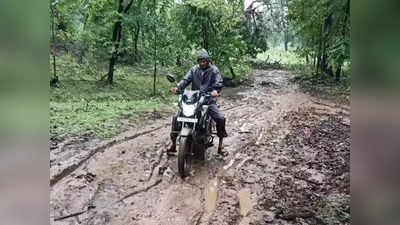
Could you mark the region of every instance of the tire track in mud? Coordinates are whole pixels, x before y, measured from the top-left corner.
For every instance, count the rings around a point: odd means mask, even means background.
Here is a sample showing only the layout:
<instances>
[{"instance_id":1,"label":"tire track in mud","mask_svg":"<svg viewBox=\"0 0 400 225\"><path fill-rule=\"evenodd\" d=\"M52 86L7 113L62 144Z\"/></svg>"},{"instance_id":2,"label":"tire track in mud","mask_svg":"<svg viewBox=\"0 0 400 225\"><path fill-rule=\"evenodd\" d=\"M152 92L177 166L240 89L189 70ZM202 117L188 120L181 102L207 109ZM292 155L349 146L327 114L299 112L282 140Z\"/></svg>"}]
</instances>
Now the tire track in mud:
<instances>
[{"instance_id":1,"label":"tire track in mud","mask_svg":"<svg viewBox=\"0 0 400 225\"><path fill-rule=\"evenodd\" d=\"M121 201L127 198L145 191L147 191L151 188L155 186L160 184L161 180L162 179L158 179L154 184L147 185L143 185L145 186L141 188L136 188L136 190L119 200ZM163 157L162 150L163 149L160 149L158 155L159 155L158 160L154 163L152 165L151 171L147 180L151 179L155 168L159 165ZM122 144L122 142L125 142L130 140L124 139L118 142L113 141L111 145L109 146L110 148L116 145ZM98 208L95 210L103 210L110 207L104 207L102 208ZM151 132L143 132L139 134L145 135L144 134L144 133L148 134ZM134 135L135 138L141 136L139 135ZM208 171L212 174L216 172L210 171ZM202 217L200 216L196 221L198 221ZM190 180L188 180L187 183L190 184ZM85 213L90 213L89 211L85 211ZM192 184L193 187L197 184ZM157 127L159 128L153 130L157 130L161 127ZM170 167L175 167L172 165L170 165ZM70 174L74 171L72 171L68 173ZM172 176L176 178L175 174ZM198 192L201 192L200 188ZM174 162L171 164L175 164ZM133 138L130 139L133 140ZM104 148L104 146L101 147ZM94 155L95 154L91 155L94 156ZM83 163L84 162L80 163L83 164ZM177 171L173 172L176 173L176 172ZM77 169L79 168L74 168ZM202 212L201 215L203 214Z\"/></svg>"},{"instance_id":2,"label":"tire track in mud","mask_svg":"<svg viewBox=\"0 0 400 225\"><path fill-rule=\"evenodd\" d=\"M151 129L142 132L136 133L133 135L126 136L121 139L114 139L107 142L95 148L88 150L89 152L88 154L78 161L64 168L63 168L59 171L51 176L50 181L50 187L51 187L61 180L67 176L72 173L81 166L88 160L92 157L99 152L100 152L115 145L121 144L121 143L129 141L138 137L144 135L154 132L170 124L171 123L166 123L162 126L161 126ZM243 107L243 105L236 105L238 106L234 106L227 109L221 109L224 111L228 111L239 107ZM60 147L60 152L64 151L66 144L62 144ZM161 159L161 153L159 159L160 161ZM150 174L149 179L152 178ZM154 169L156 165L152 168Z\"/></svg>"},{"instance_id":3,"label":"tire track in mud","mask_svg":"<svg viewBox=\"0 0 400 225\"><path fill-rule=\"evenodd\" d=\"M85 166L79 166L65 176L52 186L50 208L52 218L58 218L85 209L92 204L97 207L80 215L51 223L57 225L82 223L95 225L106 224L122 225L129 224L197 224L201 225L210 224L236 224L245 225L250 223L261 224L268 222L287 224L294 224L275 217L275 210L268 209L267 205L277 205L273 202L265 202L264 198L273 194L275 181L286 168L280 162L288 157L279 146L290 131L285 116L290 112L296 111L300 108L314 107L327 113L335 114L338 110L331 106L313 103L314 99L298 91L296 86L288 82L290 74L286 72L273 70L268 71L256 70L254 77L254 87L221 99L222 111L227 117L227 128L230 136L225 140L225 148L230 154L227 158L221 159L216 156L216 146L208 150L206 160L195 164L192 175L183 180L178 177L176 157L169 157L164 153L169 137L169 127L161 126L154 130L130 139L115 143L99 154L95 154L85 161ZM82 175L95 174L94 179L81 179ZM263 86L263 83L271 82L277 84L274 88ZM92 194L99 191L100 184L102 193ZM211 210L207 210L207 205L211 205ZM166 124L169 119L161 121Z\"/></svg>"},{"instance_id":4,"label":"tire track in mud","mask_svg":"<svg viewBox=\"0 0 400 225\"><path fill-rule=\"evenodd\" d=\"M164 125L156 128L137 133L133 135L127 136L121 139L116 139L106 142L108 143L103 144L100 146L93 149L89 150L90 153L85 157L79 161L65 168L64 168L58 173L54 175L50 178L50 185L51 187L61 180L62 179L70 174L80 167L83 164L97 153L105 150L106 149L111 147L136 138L143 135L153 132L160 129L166 125Z\"/></svg>"}]
</instances>

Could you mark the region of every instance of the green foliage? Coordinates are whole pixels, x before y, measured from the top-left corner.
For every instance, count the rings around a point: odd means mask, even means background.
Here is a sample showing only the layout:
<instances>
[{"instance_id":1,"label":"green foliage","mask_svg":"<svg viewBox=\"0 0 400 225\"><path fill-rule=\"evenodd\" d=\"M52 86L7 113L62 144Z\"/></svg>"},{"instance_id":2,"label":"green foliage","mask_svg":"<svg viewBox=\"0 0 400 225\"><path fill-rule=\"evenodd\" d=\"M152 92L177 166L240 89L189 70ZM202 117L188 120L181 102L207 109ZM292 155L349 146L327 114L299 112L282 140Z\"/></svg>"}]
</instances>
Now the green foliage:
<instances>
[{"instance_id":1,"label":"green foliage","mask_svg":"<svg viewBox=\"0 0 400 225\"><path fill-rule=\"evenodd\" d=\"M229 73L233 69L235 76L237 72L239 76L245 76L248 71L248 65L246 65L246 56L250 53L242 35L241 26L244 22L244 17L242 16L243 6L243 1L231 1L227 2L222 0L205 0L203 1L186 1L183 5L178 5L173 11L173 15L183 33L185 40L192 44L197 49L206 48L214 62L224 74Z\"/></svg>"},{"instance_id":2,"label":"green foliage","mask_svg":"<svg viewBox=\"0 0 400 225\"><path fill-rule=\"evenodd\" d=\"M250 64L247 59L243 59L243 61L234 65L233 66L233 70L235 71L236 75L235 79L239 84L244 82L247 81L248 81L249 76L251 72L251 68L252 69ZM225 74L227 73L226 71Z\"/></svg>"},{"instance_id":3,"label":"green foliage","mask_svg":"<svg viewBox=\"0 0 400 225\"><path fill-rule=\"evenodd\" d=\"M178 3L168 0L156 0L150 1L134 0L129 12L117 16L116 9L119 1L105 0L96 1L84 0L65 0L56 2L57 41L76 57L78 57L81 64L86 62L96 69L102 68L111 55L114 46L111 39L114 23L120 18L122 22L122 38L118 53L122 63L133 64L141 62L147 64L158 64L172 68L176 72L183 74L189 69L188 64L196 63L194 59L199 49L204 46L205 39L204 32L207 32L207 47L214 62L221 70L230 74L231 68L240 76L245 76L249 65L245 65L248 54L253 55L262 48L258 48L254 43L250 43L246 20L243 14L244 6L242 0L227 1L219 0L194 0ZM252 37L253 41L259 39L262 32L256 38ZM124 1L125 5L130 1Z\"/></svg>"},{"instance_id":4,"label":"green foliage","mask_svg":"<svg viewBox=\"0 0 400 225\"><path fill-rule=\"evenodd\" d=\"M289 13L288 18L292 28L298 37L299 44L297 52L300 56L315 59L320 63L319 67L323 70L330 68L336 69L343 66L344 62L350 62L350 21L349 0L337 0L333 1L327 0L292 0L289 6Z\"/></svg>"},{"instance_id":5,"label":"green foliage","mask_svg":"<svg viewBox=\"0 0 400 225\"><path fill-rule=\"evenodd\" d=\"M223 77L231 77L236 83L245 82L251 70L251 62L261 63L278 62L287 68L298 70L299 65L303 65L306 58L311 58L300 73L305 73L316 58L326 67L350 69L349 13L346 9L348 0L271 0L259 1L245 9L243 0L190 0L179 2L168 0L122 0L123 8L132 3L128 10L118 14L119 0L53 0L56 34L55 43L51 43L52 53L56 55L56 65L59 78L58 88L51 89L51 134L71 133L94 129L100 134L113 133L120 125L118 119L134 116L146 111L161 107L173 99L167 92L172 85L159 77L168 72L176 74L180 79L195 64L199 48L206 48L209 52L213 62L220 70ZM111 63L116 58L114 85L106 86L103 81ZM282 42L297 47L297 57L290 51L284 52L275 48L268 50L268 43L278 46ZM157 67L156 96L153 95L153 68ZM114 28L120 23L122 28L120 38L115 38ZM250 60L256 56L257 60Z\"/></svg>"},{"instance_id":6,"label":"green foliage","mask_svg":"<svg viewBox=\"0 0 400 225\"><path fill-rule=\"evenodd\" d=\"M100 137L109 137L115 134L122 125L121 119L125 119L133 123L138 123L145 113L155 110L165 109L172 102L176 101L176 97L167 92L174 86L163 77L158 77L157 85L159 86L157 97L152 96L152 77L146 74L138 73L141 70L134 70L129 66L119 67L115 72L119 78L112 86L99 81L97 72L92 73L77 63L75 59L67 55L58 59L63 69L63 73L60 73L60 83L58 88L52 88L50 91L50 136L55 136L61 134L77 134L88 131L93 132Z\"/></svg>"}]
</instances>

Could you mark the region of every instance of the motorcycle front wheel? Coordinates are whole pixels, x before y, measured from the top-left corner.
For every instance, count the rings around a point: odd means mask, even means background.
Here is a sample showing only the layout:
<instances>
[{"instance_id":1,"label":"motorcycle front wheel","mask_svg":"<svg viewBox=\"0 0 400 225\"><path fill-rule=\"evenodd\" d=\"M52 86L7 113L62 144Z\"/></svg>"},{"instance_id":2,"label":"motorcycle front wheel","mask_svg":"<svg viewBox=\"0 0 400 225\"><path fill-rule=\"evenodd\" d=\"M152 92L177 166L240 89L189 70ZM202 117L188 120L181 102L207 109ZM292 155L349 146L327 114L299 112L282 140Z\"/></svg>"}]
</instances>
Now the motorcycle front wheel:
<instances>
[{"instance_id":1,"label":"motorcycle front wheel","mask_svg":"<svg viewBox=\"0 0 400 225\"><path fill-rule=\"evenodd\" d=\"M192 142L190 137L180 137L179 147L178 158L178 168L180 176L183 178L187 175L189 174L191 167L191 146Z\"/></svg>"}]
</instances>

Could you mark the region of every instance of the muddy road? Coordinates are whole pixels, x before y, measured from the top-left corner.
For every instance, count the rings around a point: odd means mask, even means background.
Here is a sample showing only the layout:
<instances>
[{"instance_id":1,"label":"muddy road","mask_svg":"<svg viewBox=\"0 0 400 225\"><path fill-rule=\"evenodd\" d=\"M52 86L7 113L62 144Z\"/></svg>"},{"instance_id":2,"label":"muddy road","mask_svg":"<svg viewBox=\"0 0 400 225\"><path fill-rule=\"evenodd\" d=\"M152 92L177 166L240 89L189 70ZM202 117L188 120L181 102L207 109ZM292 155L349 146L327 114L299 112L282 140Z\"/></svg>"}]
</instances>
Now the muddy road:
<instances>
[{"instance_id":1,"label":"muddy road","mask_svg":"<svg viewBox=\"0 0 400 225\"><path fill-rule=\"evenodd\" d=\"M350 224L350 177L349 173L350 153L350 129L349 106L339 105L309 96L298 89L296 84L288 82L292 75L286 71L274 70L255 70L251 87L226 89L219 101L222 110L227 118L227 129L229 136L224 143L229 156L222 158L216 155L217 140L214 140L215 146L209 149L205 161L195 163L191 175L183 180L178 175L176 156L168 156L164 153L169 144L170 114L160 115L147 127L132 127L111 140L101 142L84 136L73 140L66 138L52 141L50 149L51 198L50 203L50 223L56 225L75 225L79 224L98 225L156 225L161 224L172 225L199 225L214 224L218 225L281 224Z\"/></svg>"}]
</instances>

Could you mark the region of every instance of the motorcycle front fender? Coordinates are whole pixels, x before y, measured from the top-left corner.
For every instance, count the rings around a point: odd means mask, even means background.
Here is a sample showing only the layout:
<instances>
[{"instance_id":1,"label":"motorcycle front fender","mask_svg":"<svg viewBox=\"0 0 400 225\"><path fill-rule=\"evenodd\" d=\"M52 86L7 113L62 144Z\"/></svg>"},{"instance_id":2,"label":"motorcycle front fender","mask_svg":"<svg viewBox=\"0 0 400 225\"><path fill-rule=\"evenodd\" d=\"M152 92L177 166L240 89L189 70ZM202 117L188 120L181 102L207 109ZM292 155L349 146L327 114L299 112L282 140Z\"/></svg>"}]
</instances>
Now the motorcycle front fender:
<instances>
[{"instance_id":1,"label":"motorcycle front fender","mask_svg":"<svg viewBox=\"0 0 400 225\"><path fill-rule=\"evenodd\" d=\"M183 130L181 130L179 135L185 137L190 136L192 133L192 129L185 127L183 128L181 129Z\"/></svg>"}]
</instances>

